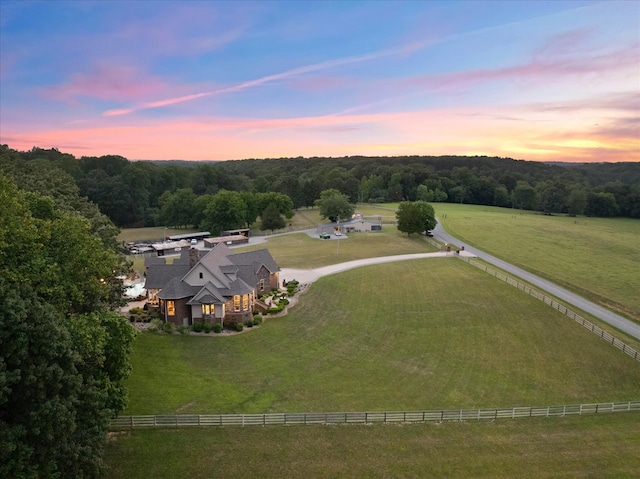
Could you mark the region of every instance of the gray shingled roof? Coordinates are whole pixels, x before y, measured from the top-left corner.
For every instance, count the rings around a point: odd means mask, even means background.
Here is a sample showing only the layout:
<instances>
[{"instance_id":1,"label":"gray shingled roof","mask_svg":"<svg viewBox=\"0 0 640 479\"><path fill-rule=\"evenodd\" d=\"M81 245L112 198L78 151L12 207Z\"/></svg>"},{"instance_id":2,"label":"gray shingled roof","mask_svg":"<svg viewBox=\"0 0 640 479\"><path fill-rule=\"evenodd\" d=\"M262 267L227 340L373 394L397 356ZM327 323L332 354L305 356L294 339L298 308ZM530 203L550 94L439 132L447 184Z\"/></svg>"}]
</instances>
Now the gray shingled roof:
<instances>
[{"instance_id":1,"label":"gray shingled roof","mask_svg":"<svg viewBox=\"0 0 640 479\"><path fill-rule=\"evenodd\" d=\"M168 299L180 299L194 296L201 288L200 286L191 286L184 282L178 277L173 277L162 289L157 295L158 298L167 300Z\"/></svg>"},{"instance_id":2,"label":"gray shingled roof","mask_svg":"<svg viewBox=\"0 0 640 479\"><path fill-rule=\"evenodd\" d=\"M254 287L252 287L242 280L241 279L237 279L233 281L227 289L219 288L220 293L226 297L230 297L235 295L239 295L248 294L254 291Z\"/></svg>"},{"instance_id":3,"label":"gray shingled roof","mask_svg":"<svg viewBox=\"0 0 640 479\"><path fill-rule=\"evenodd\" d=\"M151 264L147 270L146 274L145 289L161 289L172 279L176 277L181 279L190 269L188 264L174 264L168 265L163 263L161 264Z\"/></svg>"},{"instance_id":4,"label":"gray shingled roof","mask_svg":"<svg viewBox=\"0 0 640 479\"><path fill-rule=\"evenodd\" d=\"M221 304L225 303L227 300L213 284L210 282L200 289L196 294L187 304Z\"/></svg>"},{"instance_id":5,"label":"gray shingled roof","mask_svg":"<svg viewBox=\"0 0 640 479\"><path fill-rule=\"evenodd\" d=\"M254 272L258 272L260 265L264 265L272 274L280 270L279 269L275 261L267 249L261 249L254 251L232 254L229 258L233 263L239 266L245 266L250 265L254 268Z\"/></svg>"},{"instance_id":6,"label":"gray shingled roof","mask_svg":"<svg viewBox=\"0 0 640 479\"><path fill-rule=\"evenodd\" d=\"M203 286L191 286L182 279L193 269L189 267L188 256L188 251L183 251L180 258L170 265L163 262L151 261L147 273L147 279L145 287L149 289L161 289L158 297L162 299L171 299L192 298L187 304L222 303L234 295L248 294L254 291L256 283L256 274L263 265L272 273L280 270L268 250L264 249L254 251L235 254L224 243L220 243L198 260L199 264L205 267L213 275L227 285L227 288L217 288L210 282Z\"/></svg>"}]
</instances>

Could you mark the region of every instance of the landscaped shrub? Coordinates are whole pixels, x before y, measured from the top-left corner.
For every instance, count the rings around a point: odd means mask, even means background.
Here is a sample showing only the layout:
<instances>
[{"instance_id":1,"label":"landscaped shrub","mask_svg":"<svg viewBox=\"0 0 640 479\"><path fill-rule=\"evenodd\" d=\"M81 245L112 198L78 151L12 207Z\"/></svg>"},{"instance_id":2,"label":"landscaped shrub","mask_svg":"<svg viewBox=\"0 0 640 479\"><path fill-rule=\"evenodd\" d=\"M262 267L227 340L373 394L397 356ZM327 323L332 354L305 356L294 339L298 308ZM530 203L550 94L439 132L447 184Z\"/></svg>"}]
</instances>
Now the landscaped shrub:
<instances>
[{"instance_id":1,"label":"landscaped shrub","mask_svg":"<svg viewBox=\"0 0 640 479\"><path fill-rule=\"evenodd\" d=\"M256 326L260 325L262 321L261 317L257 315L258 316L254 316L253 322L255 326Z\"/></svg>"},{"instance_id":2,"label":"landscaped shrub","mask_svg":"<svg viewBox=\"0 0 640 479\"><path fill-rule=\"evenodd\" d=\"M278 309L278 307L270 307L266 312L266 313L271 314L275 314L281 312L281 309Z\"/></svg>"},{"instance_id":3,"label":"landscaped shrub","mask_svg":"<svg viewBox=\"0 0 640 479\"><path fill-rule=\"evenodd\" d=\"M147 330L151 332L156 332L160 331L163 326L163 322L161 320L157 319L152 319L154 320L151 320L150 324Z\"/></svg>"},{"instance_id":4,"label":"landscaped shrub","mask_svg":"<svg viewBox=\"0 0 640 479\"><path fill-rule=\"evenodd\" d=\"M236 323L236 331L240 332L243 331L244 327L242 323Z\"/></svg>"},{"instance_id":5,"label":"landscaped shrub","mask_svg":"<svg viewBox=\"0 0 640 479\"><path fill-rule=\"evenodd\" d=\"M179 326L177 329L178 332L183 335L188 333L189 329L188 327L183 326Z\"/></svg>"},{"instance_id":6,"label":"landscaped shrub","mask_svg":"<svg viewBox=\"0 0 640 479\"><path fill-rule=\"evenodd\" d=\"M174 329L174 324L168 321L166 322L165 322L163 326L163 330L164 332L169 334L173 334L175 327Z\"/></svg>"},{"instance_id":7,"label":"landscaped shrub","mask_svg":"<svg viewBox=\"0 0 640 479\"><path fill-rule=\"evenodd\" d=\"M198 332L196 333L202 332L204 327L203 323L197 322L198 323L194 323L192 328L194 332Z\"/></svg>"},{"instance_id":8,"label":"landscaped shrub","mask_svg":"<svg viewBox=\"0 0 640 479\"><path fill-rule=\"evenodd\" d=\"M213 326L213 332L217 334L221 333L222 331L222 325L218 323Z\"/></svg>"},{"instance_id":9,"label":"landscaped shrub","mask_svg":"<svg viewBox=\"0 0 640 479\"><path fill-rule=\"evenodd\" d=\"M252 328L254 325L253 320L248 320L247 322L246 320L245 326L249 328Z\"/></svg>"},{"instance_id":10,"label":"landscaped shrub","mask_svg":"<svg viewBox=\"0 0 640 479\"><path fill-rule=\"evenodd\" d=\"M204 333L209 334L211 331L211 325L209 323L205 323L203 327L203 329Z\"/></svg>"}]
</instances>

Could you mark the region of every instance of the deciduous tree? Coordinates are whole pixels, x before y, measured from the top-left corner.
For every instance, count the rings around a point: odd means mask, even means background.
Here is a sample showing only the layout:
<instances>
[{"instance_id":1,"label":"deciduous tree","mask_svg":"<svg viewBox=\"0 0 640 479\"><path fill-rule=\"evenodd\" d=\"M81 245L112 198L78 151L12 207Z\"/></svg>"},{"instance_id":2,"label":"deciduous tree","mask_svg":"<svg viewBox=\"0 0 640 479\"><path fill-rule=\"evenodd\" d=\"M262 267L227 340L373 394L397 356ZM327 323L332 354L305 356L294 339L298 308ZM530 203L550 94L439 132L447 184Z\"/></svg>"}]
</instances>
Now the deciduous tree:
<instances>
[{"instance_id":1,"label":"deciduous tree","mask_svg":"<svg viewBox=\"0 0 640 479\"><path fill-rule=\"evenodd\" d=\"M335 222L339 219L345 220L351 218L355 210L355 206L350 203L347 196L334 189L329 189L321 192L320 199L316 200L315 204L320 210L320 214L322 218L328 218L330 221Z\"/></svg>"}]
</instances>

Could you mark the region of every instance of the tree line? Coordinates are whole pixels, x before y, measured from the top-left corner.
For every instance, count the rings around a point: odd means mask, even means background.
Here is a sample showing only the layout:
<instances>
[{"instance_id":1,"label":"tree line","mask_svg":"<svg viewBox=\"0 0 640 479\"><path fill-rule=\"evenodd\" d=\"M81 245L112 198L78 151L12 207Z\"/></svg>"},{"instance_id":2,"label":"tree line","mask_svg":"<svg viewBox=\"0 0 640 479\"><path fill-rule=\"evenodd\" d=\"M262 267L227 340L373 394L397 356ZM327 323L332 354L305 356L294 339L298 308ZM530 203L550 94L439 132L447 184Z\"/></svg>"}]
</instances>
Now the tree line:
<instances>
[{"instance_id":1,"label":"tree line","mask_svg":"<svg viewBox=\"0 0 640 479\"><path fill-rule=\"evenodd\" d=\"M374 203L412 201L463 203L518 208L552 214L560 213L572 215L640 217L640 162L585 164L555 164L482 156L437 156L310 158L251 159L219 162L151 161L131 161L116 155L77 158L54 149L35 148L20 153L4 145L0 147L0 157L13 168L31 168L51 172L53 167L69 175L75 183L81 196L90 200L119 227L156 226L180 226L189 211L177 212L178 204L183 200L196 203L191 212L194 218L190 223L214 230L218 227L207 212L216 209L209 204L217 194L224 193L224 200L248 212L244 220L245 225L263 214L268 205L258 199L260 194L277 193L289 197L293 209L314 206L323 191L334 189L346 196L351 203L364 202ZM281 225L289 211L274 204L268 212L276 223Z\"/></svg>"}]
</instances>

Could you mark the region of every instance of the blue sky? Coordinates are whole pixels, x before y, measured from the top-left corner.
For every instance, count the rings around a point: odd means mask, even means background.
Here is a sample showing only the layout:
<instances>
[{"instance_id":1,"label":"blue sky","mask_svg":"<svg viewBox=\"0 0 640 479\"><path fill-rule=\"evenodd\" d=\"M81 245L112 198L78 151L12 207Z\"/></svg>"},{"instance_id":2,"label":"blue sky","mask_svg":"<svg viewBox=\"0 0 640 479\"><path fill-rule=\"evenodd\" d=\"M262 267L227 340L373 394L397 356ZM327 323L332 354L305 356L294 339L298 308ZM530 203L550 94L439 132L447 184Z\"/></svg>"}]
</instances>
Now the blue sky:
<instances>
[{"instance_id":1,"label":"blue sky","mask_svg":"<svg viewBox=\"0 0 640 479\"><path fill-rule=\"evenodd\" d=\"M295 156L398 155L493 155L539 161L640 161L640 1L502 1L255 2L165 1L0 1L0 142L18 150L55 147L78 156L119 154L131 159L217 160Z\"/></svg>"}]
</instances>

